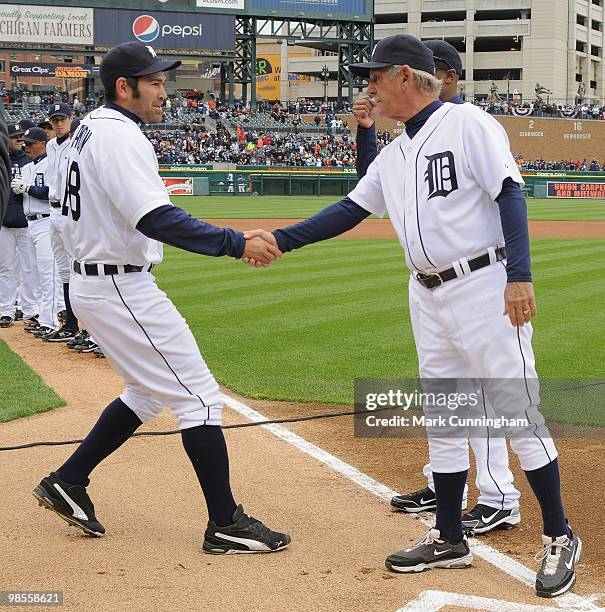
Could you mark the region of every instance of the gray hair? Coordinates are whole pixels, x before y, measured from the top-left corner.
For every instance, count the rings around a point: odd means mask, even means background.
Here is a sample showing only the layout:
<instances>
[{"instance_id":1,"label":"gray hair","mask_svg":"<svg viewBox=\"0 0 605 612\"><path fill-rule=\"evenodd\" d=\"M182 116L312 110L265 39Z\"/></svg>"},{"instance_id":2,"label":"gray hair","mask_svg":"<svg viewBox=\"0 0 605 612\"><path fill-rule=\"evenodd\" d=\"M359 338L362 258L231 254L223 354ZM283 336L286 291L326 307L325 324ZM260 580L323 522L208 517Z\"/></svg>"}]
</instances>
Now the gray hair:
<instances>
[{"instance_id":1,"label":"gray hair","mask_svg":"<svg viewBox=\"0 0 605 612\"><path fill-rule=\"evenodd\" d=\"M411 68L412 73L417 87L420 92L427 94L431 94L438 97L443 83L433 75L427 72ZM400 72L404 65L394 65L389 68L388 76L391 80Z\"/></svg>"}]
</instances>

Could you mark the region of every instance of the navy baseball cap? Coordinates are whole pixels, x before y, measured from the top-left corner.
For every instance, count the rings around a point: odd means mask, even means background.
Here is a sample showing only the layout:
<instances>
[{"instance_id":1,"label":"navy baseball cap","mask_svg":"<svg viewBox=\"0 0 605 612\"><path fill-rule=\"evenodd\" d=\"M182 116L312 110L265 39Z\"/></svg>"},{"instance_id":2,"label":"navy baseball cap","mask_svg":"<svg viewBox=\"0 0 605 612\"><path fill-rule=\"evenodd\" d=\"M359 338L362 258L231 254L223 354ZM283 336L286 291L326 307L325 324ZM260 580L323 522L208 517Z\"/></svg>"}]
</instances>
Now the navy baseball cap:
<instances>
[{"instance_id":1,"label":"navy baseball cap","mask_svg":"<svg viewBox=\"0 0 605 612\"><path fill-rule=\"evenodd\" d=\"M137 42L128 42L112 48L103 58L99 68L100 79L106 89L114 86L117 79L121 77L141 77L159 72L163 72L175 69L180 66L182 62L177 60L160 60L152 46Z\"/></svg>"},{"instance_id":2,"label":"navy baseball cap","mask_svg":"<svg viewBox=\"0 0 605 612\"><path fill-rule=\"evenodd\" d=\"M447 70L453 69L460 77L462 73L462 63L461 58L457 50L451 44L444 40L438 39L424 41L424 45L432 51L434 59L435 67Z\"/></svg>"},{"instance_id":3,"label":"navy baseball cap","mask_svg":"<svg viewBox=\"0 0 605 612\"><path fill-rule=\"evenodd\" d=\"M35 123L33 120L29 119L22 119L18 122L21 127L23 131L25 131L33 127L35 127Z\"/></svg>"},{"instance_id":4,"label":"navy baseball cap","mask_svg":"<svg viewBox=\"0 0 605 612\"><path fill-rule=\"evenodd\" d=\"M9 138L14 138L20 136L22 136L24 131L19 123L11 123L7 125L8 129Z\"/></svg>"},{"instance_id":5,"label":"navy baseball cap","mask_svg":"<svg viewBox=\"0 0 605 612\"><path fill-rule=\"evenodd\" d=\"M48 136L45 130L41 128L37 127L33 127L25 131L23 138L24 143L47 142L48 140Z\"/></svg>"},{"instance_id":6,"label":"navy baseball cap","mask_svg":"<svg viewBox=\"0 0 605 612\"><path fill-rule=\"evenodd\" d=\"M37 127L44 128L48 128L52 129L52 126L48 117L42 119L38 122Z\"/></svg>"},{"instance_id":7,"label":"navy baseball cap","mask_svg":"<svg viewBox=\"0 0 605 612\"><path fill-rule=\"evenodd\" d=\"M418 39L410 35L393 35L383 39L375 46L370 62L363 63L349 64L349 70L357 76L369 78L370 69L378 69L396 65L407 65L414 69L434 74L435 66L432 52Z\"/></svg>"},{"instance_id":8,"label":"navy baseball cap","mask_svg":"<svg viewBox=\"0 0 605 612\"><path fill-rule=\"evenodd\" d=\"M52 104L49 109L49 118L60 117L69 117L73 114L68 104L62 102L58 102Z\"/></svg>"}]
</instances>

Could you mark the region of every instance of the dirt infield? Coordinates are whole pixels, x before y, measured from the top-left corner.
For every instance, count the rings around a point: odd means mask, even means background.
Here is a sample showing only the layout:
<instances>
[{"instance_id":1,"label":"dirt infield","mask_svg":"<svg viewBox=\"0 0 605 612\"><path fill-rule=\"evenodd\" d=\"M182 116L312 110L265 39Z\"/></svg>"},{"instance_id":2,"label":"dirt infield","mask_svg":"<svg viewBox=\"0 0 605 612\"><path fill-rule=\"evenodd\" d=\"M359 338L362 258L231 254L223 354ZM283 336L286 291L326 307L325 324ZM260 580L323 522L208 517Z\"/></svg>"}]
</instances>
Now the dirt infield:
<instances>
[{"instance_id":1,"label":"dirt infield","mask_svg":"<svg viewBox=\"0 0 605 612\"><path fill-rule=\"evenodd\" d=\"M529 229L531 238L571 238L584 239L605 238L605 221L529 221ZM207 222L222 227L229 227L240 231L261 228L271 231L294 224L301 219L203 219ZM368 239L397 238L389 219L368 219L353 229L337 238L344 239L364 238Z\"/></svg>"},{"instance_id":2,"label":"dirt infield","mask_svg":"<svg viewBox=\"0 0 605 612\"><path fill-rule=\"evenodd\" d=\"M396 610L430 591L456 593L447 609L471 609L470 595L523 604L551 605L535 597L531 588L477 556L472 570L433 571L411 576L396 576L383 569L385 555L412 542L427 530L416 519L389 512L384 501L260 427L227 431L232 461L232 477L237 499L272 526L289 530L295 539L288 550L272 555L213 557L200 553L206 517L203 501L178 436L131 440L96 470L89 489L108 534L102 539L88 539L36 505L30 491L43 474L58 466L74 447L46 447L0 453L4 503L0 504L0 590L64 590L67 610L329 610ZM118 394L122 385L105 360L69 352L65 346L49 345L23 333L21 324L0 331L0 336L67 401L67 407L0 425L0 446L43 440L63 440L84 435L105 405ZM604 589L605 563L600 546L603 539L602 493L605 488L605 441L579 438L559 441L565 498L572 523L585 540L585 552L575 593L586 596ZM355 440L349 418L338 418L291 425L287 428L386 485L401 492L424 485L420 471L426 457L425 440ZM523 481L518 478L522 493L522 527L480 539L534 569L533 553L539 548L539 512ZM269 418L332 411L334 406L316 406L242 400ZM145 430L173 429L176 421L166 412ZM560 610L580 605L590 610L587 600L559 600ZM226 409L226 424L245 420L238 414ZM506 610L506 604L495 602L489 609Z\"/></svg>"}]
</instances>

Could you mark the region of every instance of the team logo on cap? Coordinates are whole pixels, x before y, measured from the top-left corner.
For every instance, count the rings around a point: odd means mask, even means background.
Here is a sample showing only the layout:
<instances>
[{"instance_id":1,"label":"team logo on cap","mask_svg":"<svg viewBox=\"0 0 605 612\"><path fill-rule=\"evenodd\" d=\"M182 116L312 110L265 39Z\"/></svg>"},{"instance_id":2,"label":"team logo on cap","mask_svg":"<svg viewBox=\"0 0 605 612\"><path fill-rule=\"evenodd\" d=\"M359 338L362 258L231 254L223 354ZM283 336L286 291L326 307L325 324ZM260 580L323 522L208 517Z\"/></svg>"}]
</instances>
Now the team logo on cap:
<instances>
[{"instance_id":1,"label":"team logo on cap","mask_svg":"<svg viewBox=\"0 0 605 612\"><path fill-rule=\"evenodd\" d=\"M149 15L141 15L134 20L132 28L134 36L140 41L146 43L150 43L158 38L160 31L160 26L157 20L153 17Z\"/></svg>"},{"instance_id":2,"label":"team logo on cap","mask_svg":"<svg viewBox=\"0 0 605 612\"><path fill-rule=\"evenodd\" d=\"M54 106L54 110L57 111L61 109L61 106L59 104L55 104Z\"/></svg>"}]
</instances>

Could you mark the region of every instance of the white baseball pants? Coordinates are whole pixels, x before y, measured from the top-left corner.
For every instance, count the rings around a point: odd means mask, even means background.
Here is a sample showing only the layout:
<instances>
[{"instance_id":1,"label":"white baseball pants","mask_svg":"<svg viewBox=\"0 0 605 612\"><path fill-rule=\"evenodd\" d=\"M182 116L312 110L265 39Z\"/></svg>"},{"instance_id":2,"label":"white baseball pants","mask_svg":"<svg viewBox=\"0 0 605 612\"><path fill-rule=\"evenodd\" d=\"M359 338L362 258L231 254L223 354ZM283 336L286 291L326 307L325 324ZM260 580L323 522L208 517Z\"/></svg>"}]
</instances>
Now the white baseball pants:
<instances>
[{"instance_id":1,"label":"white baseball pants","mask_svg":"<svg viewBox=\"0 0 605 612\"><path fill-rule=\"evenodd\" d=\"M50 224L50 239L55 258L59 276L61 283L70 283L70 264L71 258L66 247L64 233L66 230L66 217L63 217L59 209L51 209Z\"/></svg>"},{"instance_id":2,"label":"white baseball pants","mask_svg":"<svg viewBox=\"0 0 605 612\"><path fill-rule=\"evenodd\" d=\"M144 422L151 420L161 412L164 406L169 406L177 418L179 430L204 425L220 425L222 408L218 386L201 355L195 339L186 322L163 291L158 288L151 272L137 272L107 276L82 276L74 272L70 281L70 298L74 312L84 328L90 332L114 368L124 379L126 386L120 398Z\"/></svg>"},{"instance_id":3,"label":"white baseball pants","mask_svg":"<svg viewBox=\"0 0 605 612\"><path fill-rule=\"evenodd\" d=\"M34 246L27 228L14 228L0 227L0 316L9 316L14 318L18 289L18 260L21 272L20 305L26 319L38 314L37 292L38 280Z\"/></svg>"},{"instance_id":4,"label":"white baseball pants","mask_svg":"<svg viewBox=\"0 0 605 612\"><path fill-rule=\"evenodd\" d=\"M63 291L55 263L55 259L50 238L50 219L49 217L29 222L28 230L34 246L38 276L38 286L39 324L57 329L59 324L57 315L63 301Z\"/></svg>"},{"instance_id":5,"label":"white baseball pants","mask_svg":"<svg viewBox=\"0 0 605 612\"><path fill-rule=\"evenodd\" d=\"M415 278L410 278L409 287L410 314L419 360L420 378L436 381L474 378L479 380L489 403L485 409L497 417L526 416L529 424L523 430L510 438L511 447L518 456L523 470L536 470L558 457L554 443L537 408L539 402L537 378L531 341L532 331L531 325L515 328L504 313L504 291L507 280L505 266L498 263L473 272L464 277L454 279L433 290L425 289ZM445 436L432 435L429 428L429 457L432 470L439 473L453 473L469 469L468 438L461 434ZM431 407L424 406L425 416L431 416Z\"/></svg>"}]
</instances>

